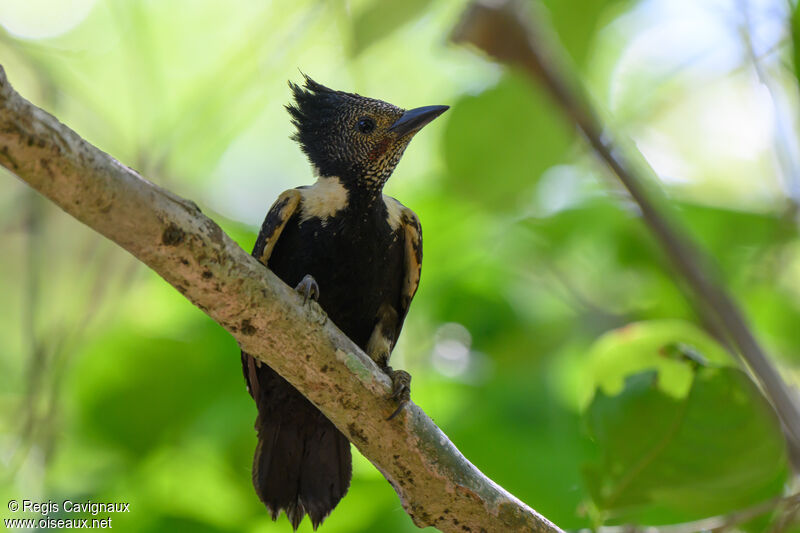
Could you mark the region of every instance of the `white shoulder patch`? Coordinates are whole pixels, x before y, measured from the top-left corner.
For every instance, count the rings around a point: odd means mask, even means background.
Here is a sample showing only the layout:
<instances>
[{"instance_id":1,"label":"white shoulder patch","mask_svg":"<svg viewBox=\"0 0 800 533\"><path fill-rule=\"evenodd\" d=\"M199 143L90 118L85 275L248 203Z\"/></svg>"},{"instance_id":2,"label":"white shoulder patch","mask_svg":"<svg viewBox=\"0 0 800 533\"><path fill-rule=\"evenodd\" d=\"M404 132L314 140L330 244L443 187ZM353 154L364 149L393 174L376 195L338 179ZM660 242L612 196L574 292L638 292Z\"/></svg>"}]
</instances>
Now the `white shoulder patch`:
<instances>
[{"instance_id":1,"label":"white shoulder patch","mask_svg":"<svg viewBox=\"0 0 800 533\"><path fill-rule=\"evenodd\" d=\"M391 228L396 230L401 226L403 212L405 208L399 201L387 195L383 195L383 200L386 206L388 215L388 221Z\"/></svg>"},{"instance_id":2,"label":"white shoulder patch","mask_svg":"<svg viewBox=\"0 0 800 533\"><path fill-rule=\"evenodd\" d=\"M348 192L338 177L320 177L312 186L305 189L300 189L302 197L301 206L301 223L313 218L317 218L321 219L323 226L327 221L327 219L333 216L339 211L346 207L348 199Z\"/></svg>"}]
</instances>

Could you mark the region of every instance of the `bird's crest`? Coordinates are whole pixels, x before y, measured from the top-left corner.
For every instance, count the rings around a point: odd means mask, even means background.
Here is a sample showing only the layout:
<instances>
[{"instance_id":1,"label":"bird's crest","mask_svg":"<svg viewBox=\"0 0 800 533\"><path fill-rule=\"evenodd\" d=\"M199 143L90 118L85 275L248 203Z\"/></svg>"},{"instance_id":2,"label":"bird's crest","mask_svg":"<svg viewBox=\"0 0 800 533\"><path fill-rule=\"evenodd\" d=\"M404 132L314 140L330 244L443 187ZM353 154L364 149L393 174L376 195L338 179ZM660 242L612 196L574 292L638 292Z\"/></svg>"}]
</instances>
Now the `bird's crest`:
<instances>
[{"instance_id":1,"label":"bird's crest","mask_svg":"<svg viewBox=\"0 0 800 533\"><path fill-rule=\"evenodd\" d=\"M302 86L289 81L289 86L293 92L294 103L285 106L292 118L292 124L297 128L291 139L300 143L306 153L313 136L319 133L320 127L335 120L340 113L342 108L347 105L349 100L351 105L356 104L359 99L367 99L359 95L331 89L317 82L303 72L305 82Z\"/></svg>"},{"instance_id":2,"label":"bird's crest","mask_svg":"<svg viewBox=\"0 0 800 533\"><path fill-rule=\"evenodd\" d=\"M286 106L296 130L292 137L299 145L321 177L336 176L351 188L357 188L368 193L370 198L376 197L397 164L410 139L423 126L442 113L446 106L430 106L407 111L381 100L365 97L358 94L330 89L304 74L305 82L302 86L289 81L294 101Z\"/></svg>"}]
</instances>

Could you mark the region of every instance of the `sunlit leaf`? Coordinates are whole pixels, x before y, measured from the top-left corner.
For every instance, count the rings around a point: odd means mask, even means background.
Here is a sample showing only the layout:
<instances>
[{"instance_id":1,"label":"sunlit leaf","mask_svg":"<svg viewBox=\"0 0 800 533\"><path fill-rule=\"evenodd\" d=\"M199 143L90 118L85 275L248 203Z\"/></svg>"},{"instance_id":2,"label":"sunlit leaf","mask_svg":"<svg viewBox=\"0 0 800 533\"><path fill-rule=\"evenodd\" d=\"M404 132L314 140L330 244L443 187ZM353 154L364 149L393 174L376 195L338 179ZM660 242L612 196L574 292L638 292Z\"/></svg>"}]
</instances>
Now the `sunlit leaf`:
<instances>
[{"instance_id":1,"label":"sunlit leaf","mask_svg":"<svg viewBox=\"0 0 800 533\"><path fill-rule=\"evenodd\" d=\"M673 397L681 398L686 396L694 379L692 368L683 361L670 355L670 349L676 346L683 346L696 352L715 365L730 365L734 362L721 346L706 333L690 322L679 320L655 320L629 324L609 332L596 341L588 355L585 367L587 382L586 393L591 395L596 387L600 387L606 394L614 394L623 389L625 380L629 375L647 369L657 369L659 373L658 385L661 390Z\"/></svg>"}]
</instances>

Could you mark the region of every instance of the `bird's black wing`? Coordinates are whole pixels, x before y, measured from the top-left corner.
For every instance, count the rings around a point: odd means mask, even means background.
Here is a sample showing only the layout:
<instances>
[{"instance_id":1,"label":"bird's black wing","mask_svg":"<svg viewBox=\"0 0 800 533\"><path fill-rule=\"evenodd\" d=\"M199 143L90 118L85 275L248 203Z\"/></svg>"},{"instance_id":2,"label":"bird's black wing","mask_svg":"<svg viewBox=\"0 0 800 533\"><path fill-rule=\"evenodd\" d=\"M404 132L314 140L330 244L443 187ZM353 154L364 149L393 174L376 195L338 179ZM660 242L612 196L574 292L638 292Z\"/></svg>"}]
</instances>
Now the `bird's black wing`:
<instances>
[{"instance_id":1,"label":"bird's black wing","mask_svg":"<svg viewBox=\"0 0 800 533\"><path fill-rule=\"evenodd\" d=\"M282 193L271 207L266 216L256 241L252 255L256 258L267 267L269 258L286 224L295 212L301 201L302 197L300 190L296 189L290 189Z\"/></svg>"},{"instance_id":2,"label":"bird's black wing","mask_svg":"<svg viewBox=\"0 0 800 533\"><path fill-rule=\"evenodd\" d=\"M419 286L422 258L422 234L419 220L415 213L393 198L384 195L384 200L387 210L387 221L392 229L397 233L403 247L403 260L400 294L391 298L380 306L375 325L365 350L368 355L381 366L387 366L390 354L397 342L412 300Z\"/></svg>"},{"instance_id":3,"label":"bird's black wing","mask_svg":"<svg viewBox=\"0 0 800 533\"><path fill-rule=\"evenodd\" d=\"M314 530L337 504L348 490L352 469L350 447L347 438L306 398L274 370L242 351L242 364L249 392L256 402L258 413L255 426L258 434L258 442L253 461L253 482L256 492L275 520L283 509L295 531L305 515L309 514ZM300 208L303 196L300 190L294 189L283 193L267 213L252 254L267 267L276 244L287 225Z\"/></svg>"},{"instance_id":4,"label":"bird's black wing","mask_svg":"<svg viewBox=\"0 0 800 533\"><path fill-rule=\"evenodd\" d=\"M394 343L398 339L412 300L417 291L420 281L422 261L422 231L418 216L410 209L404 206L401 212L400 227L404 242L404 279L402 287Z\"/></svg>"},{"instance_id":5,"label":"bird's black wing","mask_svg":"<svg viewBox=\"0 0 800 533\"><path fill-rule=\"evenodd\" d=\"M266 216L259 233L252 254L260 262L268 267L268 262L272 252L286 224L296 211L301 201L301 192L296 189L291 189L282 193L271 207ZM256 368L259 364L253 357L242 351L242 361L243 371L249 393L258 403L260 394L258 382L256 378Z\"/></svg>"}]
</instances>

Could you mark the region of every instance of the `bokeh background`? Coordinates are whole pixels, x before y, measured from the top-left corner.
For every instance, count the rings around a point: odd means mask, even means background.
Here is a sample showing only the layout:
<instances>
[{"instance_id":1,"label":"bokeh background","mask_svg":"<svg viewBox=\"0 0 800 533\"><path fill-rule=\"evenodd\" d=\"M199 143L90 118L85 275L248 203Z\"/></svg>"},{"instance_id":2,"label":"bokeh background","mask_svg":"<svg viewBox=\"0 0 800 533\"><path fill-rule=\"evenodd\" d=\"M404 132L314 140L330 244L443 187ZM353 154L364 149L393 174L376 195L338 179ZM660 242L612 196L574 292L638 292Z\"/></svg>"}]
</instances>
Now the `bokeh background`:
<instances>
[{"instance_id":1,"label":"bokeh background","mask_svg":"<svg viewBox=\"0 0 800 533\"><path fill-rule=\"evenodd\" d=\"M16 89L96 145L159 184L195 201L248 251L268 207L282 190L312 182L309 166L290 138L287 80L301 81L301 70L322 83L410 107L446 103L453 108L416 136L386 190L419 213L424 230L424 276L393 360L414 374L413 398L484 473L567 530L624 524L674 524L749 510L728 531L798 531L794 518L793 482L778 423L759 393L699 320L671 268L629 201L541 88L447 39L466 4L449 0L158 1L154 0L3 0L0 4L0 61ZM132 512L112 517L120 531L288 532L286 519L272 524L249 484L256 410L244 387L236 343L226 332L133 258L48 203L0 168L0 499L129 501ZM715 259L715 273L739 300L758 337L789 383L797 383L800 360L800 170L794 3L787 0L547 0L545 13L608 125L651 165L679 220ZM356 452L351 491L322 527L325 532L415 531L395 494L376 469Z\"/></svg>"}]
</instances>

